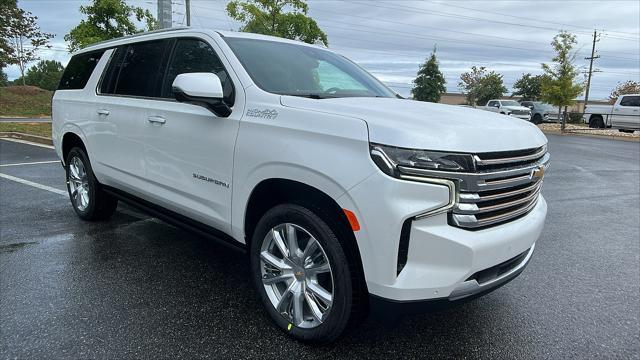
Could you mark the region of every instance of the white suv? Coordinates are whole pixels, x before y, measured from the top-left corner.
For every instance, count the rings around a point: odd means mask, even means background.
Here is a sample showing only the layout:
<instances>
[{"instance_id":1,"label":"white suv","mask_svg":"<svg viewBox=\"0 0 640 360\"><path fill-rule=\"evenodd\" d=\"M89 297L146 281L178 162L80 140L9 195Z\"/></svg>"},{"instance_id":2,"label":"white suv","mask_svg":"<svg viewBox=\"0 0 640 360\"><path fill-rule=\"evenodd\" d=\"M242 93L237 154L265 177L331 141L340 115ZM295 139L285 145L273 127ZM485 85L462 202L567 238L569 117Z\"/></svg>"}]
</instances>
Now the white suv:
<instances>
[{"instance_id":1,"label":"white suv","mask_svg":"<svg viewBox=\"0 0 640 360\"><path fill-rule=\"evenodd\" d=\"M546 137L531 123L483 111L402 99L365 71L345 58L325 48L282 39L251 34L185 28L136 35L91 46L73 55L53 99L53 136L56 150L65 167L71 203L79 217L88 220L106 219L115 211L118 199L135 205L160 218L248 252L255 289L276 324L296 339L319 342L333 341L347 325L370 313L382 317L426 310L470 299L494 289L517 276L528 263L544 224L547 206L539 191L549 158Z\"/></svg>"}]
</instances>

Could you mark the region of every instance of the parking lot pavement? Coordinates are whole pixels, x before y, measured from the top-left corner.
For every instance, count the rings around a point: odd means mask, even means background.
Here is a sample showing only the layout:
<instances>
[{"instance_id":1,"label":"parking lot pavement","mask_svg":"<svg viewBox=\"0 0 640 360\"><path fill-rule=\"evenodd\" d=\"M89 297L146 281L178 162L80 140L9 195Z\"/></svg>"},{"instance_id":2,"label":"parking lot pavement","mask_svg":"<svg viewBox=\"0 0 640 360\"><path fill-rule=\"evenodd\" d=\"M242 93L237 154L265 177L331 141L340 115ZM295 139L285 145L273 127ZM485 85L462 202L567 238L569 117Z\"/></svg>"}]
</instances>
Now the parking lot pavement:
<instances>
[{"instance_id":1,"label":"parking lot pavement","mask_svg":"<svg viewBox=\"0 0 640 360\"><path fill-rule=\"evenodd\" d=\"M506 358L638 358L640 351L639 307L640 293L640 144L589 138L549 136L552 164L542 191L549 204L548 222L529 266L518 279L486 296L447 311L407 318L394 328L387 328L370 320L345 335L335 344L317 348L294 342L273 327L261 309L248 277L247 262L243 255L170 226L121 205L116 215L108 222L88 223L78 220L64 194L64 173L59 163L3 166L23 162L57 161L53 150L0 140L0 172L13 178L0 177L0 358L189 358L204 357L227 358L421 358L433 357ZM15 179L41 184L50 190L33 187Z\"/></svg>"}]
</instances>

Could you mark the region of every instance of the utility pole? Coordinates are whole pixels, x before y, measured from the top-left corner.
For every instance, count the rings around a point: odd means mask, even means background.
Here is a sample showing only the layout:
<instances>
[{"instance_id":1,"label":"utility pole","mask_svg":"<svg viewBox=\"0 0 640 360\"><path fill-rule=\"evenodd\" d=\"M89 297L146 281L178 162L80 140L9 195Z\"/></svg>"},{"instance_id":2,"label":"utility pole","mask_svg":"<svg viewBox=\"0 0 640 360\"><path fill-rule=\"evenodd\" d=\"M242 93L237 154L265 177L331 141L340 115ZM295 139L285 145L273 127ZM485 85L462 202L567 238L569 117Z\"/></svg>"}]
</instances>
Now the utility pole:
<instances>
[{"instance_id":1,"label":"utility pole","mask_svg":"<svg viewBox=\"0 0 640 360\"><path fill-rule=\"evenodd\" d=\"M190 0L185 0L186 16L186 22L187 26L191 26L191 22L190 7Z\"/></svg>"},{"instance_id":2,"label":"utility pole","mask_svg":"<svg viewBox=\"0 0 640 360\"><path fill-rule=\"evenodd\" d=\"M157 18L161 29L172 28L172 5L171 0L157 0Z\"/></svg>"},{"instance_id":3,"label":"utility pole","mask_svg":"<svg viewBox=\"0 0 640 360\"><path fill-rule=\"evenodd\" d=\"M585 110L588 101L591 81L592 75L595 72L599 72L599 70L594 70L593 67L594 60L595 60L601 57L595 54L595 48L596 44L599 40L599 35L596 30L594 30L593 37L592 49L590 57L586 57L585 59L590 61L589 65L589 69L587 75L587 82L585 94L584 106Z\"/></svg>"}]
</instances>

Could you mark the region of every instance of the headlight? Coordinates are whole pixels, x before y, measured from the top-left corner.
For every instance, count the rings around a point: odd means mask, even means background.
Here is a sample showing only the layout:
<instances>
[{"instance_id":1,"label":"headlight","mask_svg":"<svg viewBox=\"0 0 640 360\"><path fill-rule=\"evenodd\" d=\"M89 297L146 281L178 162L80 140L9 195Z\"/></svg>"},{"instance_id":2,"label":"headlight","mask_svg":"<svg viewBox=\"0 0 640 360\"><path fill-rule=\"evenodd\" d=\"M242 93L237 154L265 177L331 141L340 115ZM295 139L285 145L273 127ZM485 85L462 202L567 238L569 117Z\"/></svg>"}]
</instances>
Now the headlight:
<instances>
[{"instance_id":1,"label":"headlight","mask_svg":"<svg viewBox=\"0 0 640 360\"><path fill-rule=\"evenodd\" d=\"M399 173L398 166L416 168L430 170L458 172L471 171L475 169L473 157L469 154L452 153L402 148L372 143L370 147L371 158L382 171L391 176L398 177Z\"/></svg>"}]
</instances>

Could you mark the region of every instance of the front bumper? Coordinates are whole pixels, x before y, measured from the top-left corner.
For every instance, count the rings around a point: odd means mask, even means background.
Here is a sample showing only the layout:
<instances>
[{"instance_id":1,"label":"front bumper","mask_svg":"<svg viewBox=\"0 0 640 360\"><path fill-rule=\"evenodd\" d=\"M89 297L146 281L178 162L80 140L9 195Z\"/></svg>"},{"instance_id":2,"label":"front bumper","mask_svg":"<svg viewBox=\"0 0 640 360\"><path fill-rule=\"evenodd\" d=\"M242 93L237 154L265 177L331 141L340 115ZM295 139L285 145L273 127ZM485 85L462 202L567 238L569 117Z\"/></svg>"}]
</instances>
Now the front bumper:
<instances>
[{"instance_id":1,"label":"front bumper","mask_svg":"<svg viewBox=\"0 0 640 360\"><path fill-rule=\"evenodd\" d=\"M531 117L531 115L529 114L509 114L510 116L525 120L530 121Z\"/></svg>"},{"instance_id":2,"label":"front bumper","mask_svg":"<svg viewBox=\"0 0 640 360\"><path fill-rule=\"evenodd\" d=\"M509 267L505 271L488 281L479 283L476 279L470 279L462 283L447 297L423 300L401 301L384 298L374 295L370 295L370 312L373 317L384 320L393 320L404 315L423 313L442 310L457 305L461 304L493 291L506 284L521 274L528 264L532 256L535 246L534 245L522 254L511 260L512 263L504 265ZM496 266L498 269L502 263Z\"/></svg>"},{"instance_id":3,"label":"front bumper","mask_svg":"<svg viewBox=\"0 0 640 360\"><path fill-rule=\"evenodd\" d=\"M543 228L547 210L545 199L541 195L536 205L527 215L504 224L474 231L449 226L446 212L421 219L419 215L444 205L448 202L448 187L441 185L397 180L380 173L376 173L352 189L338 200L343 208L355 209L362 229L355 233L361 257L369 293L375 297L395 302L434 300L445 300L449 301L467 298L504 283L502 279L489 284L470 281L472 275L507 261L533 248ZM408 218L411 222L406 263L398 274L399 245L402 226ZM504 277L509 280L516 276L520 270ZM530 255L523 266L529 261Z\"/></svg>"}]
</instances>

